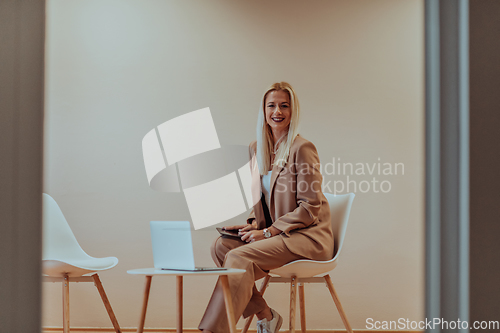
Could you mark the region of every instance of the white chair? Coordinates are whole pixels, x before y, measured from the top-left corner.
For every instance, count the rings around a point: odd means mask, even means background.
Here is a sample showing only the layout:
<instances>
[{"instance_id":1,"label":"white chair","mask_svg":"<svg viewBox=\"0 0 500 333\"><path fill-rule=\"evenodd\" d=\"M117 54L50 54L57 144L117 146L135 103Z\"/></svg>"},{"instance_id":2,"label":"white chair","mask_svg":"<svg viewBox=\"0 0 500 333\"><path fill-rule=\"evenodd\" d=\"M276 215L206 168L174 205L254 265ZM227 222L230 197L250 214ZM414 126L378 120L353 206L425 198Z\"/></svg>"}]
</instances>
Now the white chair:
<instances>
[{"instance_id":1,"label":"white chair","mask_svg":"<svg viewBox=\"0 0 500 333\"><path fill-rule=\"evenodd\" d=\"M43 242L42 271L46 276L42 277L44 282L62 282L63 288L63 331L66 333L70 331L69 324L69 282L93 282L97 288L116 332L121 333L120 328L97 273L90 276L83 276L83 275L109 269L117 265L118 261L117 257L96 258L89 256L80 246L57 203L52 197L44 193L43 196Z\"/></svg>"},{"instance_id":2,"label":"white chair","mask_svg":"<svg viewBox=\"0 0 500 333\"><path fill-rule=\"evenodd\" d=\"M263 294L270 282L290 283L290 308L289 327L291 333L295 333L295 319L296 299L297 283L299 288L301 327L302 333L306 333L304 289L304 283L326 283L337 308L347 332L352 333L352 329L348 321L330 277L328 273L336 267L342 247L351 208L355 195L351 193L343 195L336 195L324 193L329 203L331 214L331 220L334 239L334 252L333 259L326 261L298 260L287 264L279 268L270 271L264 279L259 291ZM250 316L246 321L242 333L246 333L254 316Z\"/></svg>"}]
</instances>

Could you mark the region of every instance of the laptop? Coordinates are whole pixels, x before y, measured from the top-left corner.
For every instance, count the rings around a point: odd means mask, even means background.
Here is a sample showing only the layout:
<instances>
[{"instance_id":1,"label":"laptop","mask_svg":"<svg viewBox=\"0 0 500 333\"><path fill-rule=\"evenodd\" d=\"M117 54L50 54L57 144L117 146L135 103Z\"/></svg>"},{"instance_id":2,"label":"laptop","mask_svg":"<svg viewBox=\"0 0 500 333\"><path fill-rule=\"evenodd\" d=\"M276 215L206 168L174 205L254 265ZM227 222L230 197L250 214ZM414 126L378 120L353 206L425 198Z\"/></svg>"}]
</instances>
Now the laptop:
<instances>
[{"instance_id":1,"label":"laptop","mask_svg":"<svg viewBox=\"0 0 500 333\"><path fill-rule=\"evenodd\" d=\"M196 267L195 262L192 243L191 228L189 221L151 221L150 224L152 245L154 265L155 269L189 271L218 271L227 270L226 268L212 267Z\"/></svg>"}]
</instances>

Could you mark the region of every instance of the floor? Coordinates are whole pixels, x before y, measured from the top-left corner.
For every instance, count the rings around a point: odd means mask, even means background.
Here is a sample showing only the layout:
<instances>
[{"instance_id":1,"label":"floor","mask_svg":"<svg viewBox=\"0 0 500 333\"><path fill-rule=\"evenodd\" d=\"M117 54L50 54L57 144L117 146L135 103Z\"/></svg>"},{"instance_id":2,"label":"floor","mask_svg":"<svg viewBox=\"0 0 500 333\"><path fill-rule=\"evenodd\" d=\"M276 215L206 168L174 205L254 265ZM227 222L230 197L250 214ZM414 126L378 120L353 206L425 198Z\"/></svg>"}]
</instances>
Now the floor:
<instances>
[{"instance_id":1,"label":"floor","mask_svg":"<svg viewBox=\"0 0 500 333\"><path fill-rule=\"evenodd\" d=\"M101 329L97 328L72 328L70 332L81 333L103 333L107 332L111 333L115 332L112 328L105 328ZM157 329L145 328L143 332L146 333L174 333L177 331L174 329ZM42 333L63 333L62 328L58 328L56 329L43 329ZM122 328L122 332L126 333L131 332L136 332L136 328ZM190 333L199 333L200 331L196 329L184 329L183 332ZM255 330L249 330L249 333L255 333Z\"/></svg>"},{"instance_id":2,"label":"floor","mask_svg":"<svg viewBox=\"0 0 500 333\"><path fill-rule=\"evenodd\" d=\"M112 328L101 328L103 329L95 328L72 328L70 332L81 333L98 333L111 332L109 333L115 332ZM177 331L174 329L157 329L145 328L143 332L146 333L174 333ZM63 333L62 328L56 328L52 329L44 328L42 332L45 333ZM183 332L190 333L200 333L199 329L184 329ZM122 333L131 332L136 332L136 328L122 328ZM256 333L256 329L249 329L248 332L251 333Z\"/></svg>"}]
</instances>

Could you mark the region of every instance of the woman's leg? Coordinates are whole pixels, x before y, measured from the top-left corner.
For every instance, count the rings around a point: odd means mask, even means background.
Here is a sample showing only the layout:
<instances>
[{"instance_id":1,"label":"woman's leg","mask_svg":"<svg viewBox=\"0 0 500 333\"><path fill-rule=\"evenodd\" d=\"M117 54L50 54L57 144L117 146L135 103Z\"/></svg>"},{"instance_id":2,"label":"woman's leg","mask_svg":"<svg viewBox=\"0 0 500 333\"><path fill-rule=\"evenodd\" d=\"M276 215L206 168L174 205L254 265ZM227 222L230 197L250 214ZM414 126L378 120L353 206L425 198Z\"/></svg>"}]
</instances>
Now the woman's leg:
<instances>
[{"instance_id":1,"label":"woman's leg","mask_svg":"<svg viewBox=\"0 0 500 333\"><path fill-rule=\"evenodd\" d=\"M230 237L226 237L218 236L214 241L211 246L211 255L214 262L218 267L222 267L227 253L231 250L240 246L247 244L247 243L239 239Z\"/></svg>"},{"instance_id":2,"label":"woman's leg","mask_svg":"<svg viewBox=\"0 0 500 333\"><path fill-rule=\"evenodd\" d=\"M212 244L211 248L211 252L212 258L214 262L218 267L222 267L227 253L231 250L243 245L246 245L247 243L238 239L226 237L219 236ZM258 319L263 319L259 317L268 317L271 313L269 308L267 304L261 294L258 290L254 283L252 291L252 296L248 304L243 313L243 315L245 318L252 314L258 314Z\"/></svg>"},{"instance_id":3,"label":"woman's leg","mask_svg":"<svg viewBox=\"0 0 500 333\"><path fill-rule=\"evenodd\" d=\"M242 274L228 276L230 290L234 308L235 319L239 319L242 314L246 317L264 309L255 307L249 307L249 302L252 298L255 291L255 281L267 275L269 270L280 267L285 264L292 261L305 258L289 251L280 236L276 236L271 238L240 246L228 251L225 256L224 267L245 269L246 273ZM199 329L206 330L217 333L224 333L229 331L221 283L217 283L205 313L199 325Z\"/></svg>"},{"instance_id":4,"label":"woman's leg","mask_svg":"<svg viewBox=\"0 0 500 333\"><path fill-rule=\"evenodd\" d=\"M235 238L226 237L218 236L214 241L211 246L211 255L214 262L218 267L222 267L225 259L226 253L232 249L246 244L247 243ZM214 332L206 329L202 329L202 333L212 333Z\"/></svg>"}]
</instances>

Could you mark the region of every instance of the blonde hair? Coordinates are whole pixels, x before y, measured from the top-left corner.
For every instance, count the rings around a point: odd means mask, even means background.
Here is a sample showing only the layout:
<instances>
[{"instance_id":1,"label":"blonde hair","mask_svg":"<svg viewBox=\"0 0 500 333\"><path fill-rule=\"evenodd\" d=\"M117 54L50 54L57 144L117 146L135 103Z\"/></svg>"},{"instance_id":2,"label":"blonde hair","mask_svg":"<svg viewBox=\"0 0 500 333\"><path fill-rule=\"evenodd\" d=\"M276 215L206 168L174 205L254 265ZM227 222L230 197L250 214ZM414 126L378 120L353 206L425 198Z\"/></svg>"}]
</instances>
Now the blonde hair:
<instances>
[{"instance_id":1,"label":"blonde hair","mask_svg":"<svg viewBox=\"0 0 500 333\"><path fill-rule=\"evenodd\" d=\"M300 112L298 99L294 90L290 84L286 82L279 82L271 85L266 91L263 96L258 116L257 127L257 149L256 154L260 175L266 175L271 165L271 160L270 155L274 148L273 145L273 137L271 129L266 120L265 113L265 104L267 95L273 91L286 91L290 97L291 111L291 119L288 131L284 138L280 141L273 165L277 165L282 167L286 164L292 144L298 133L299 116Z\"/></svg>"}]
</instances>

